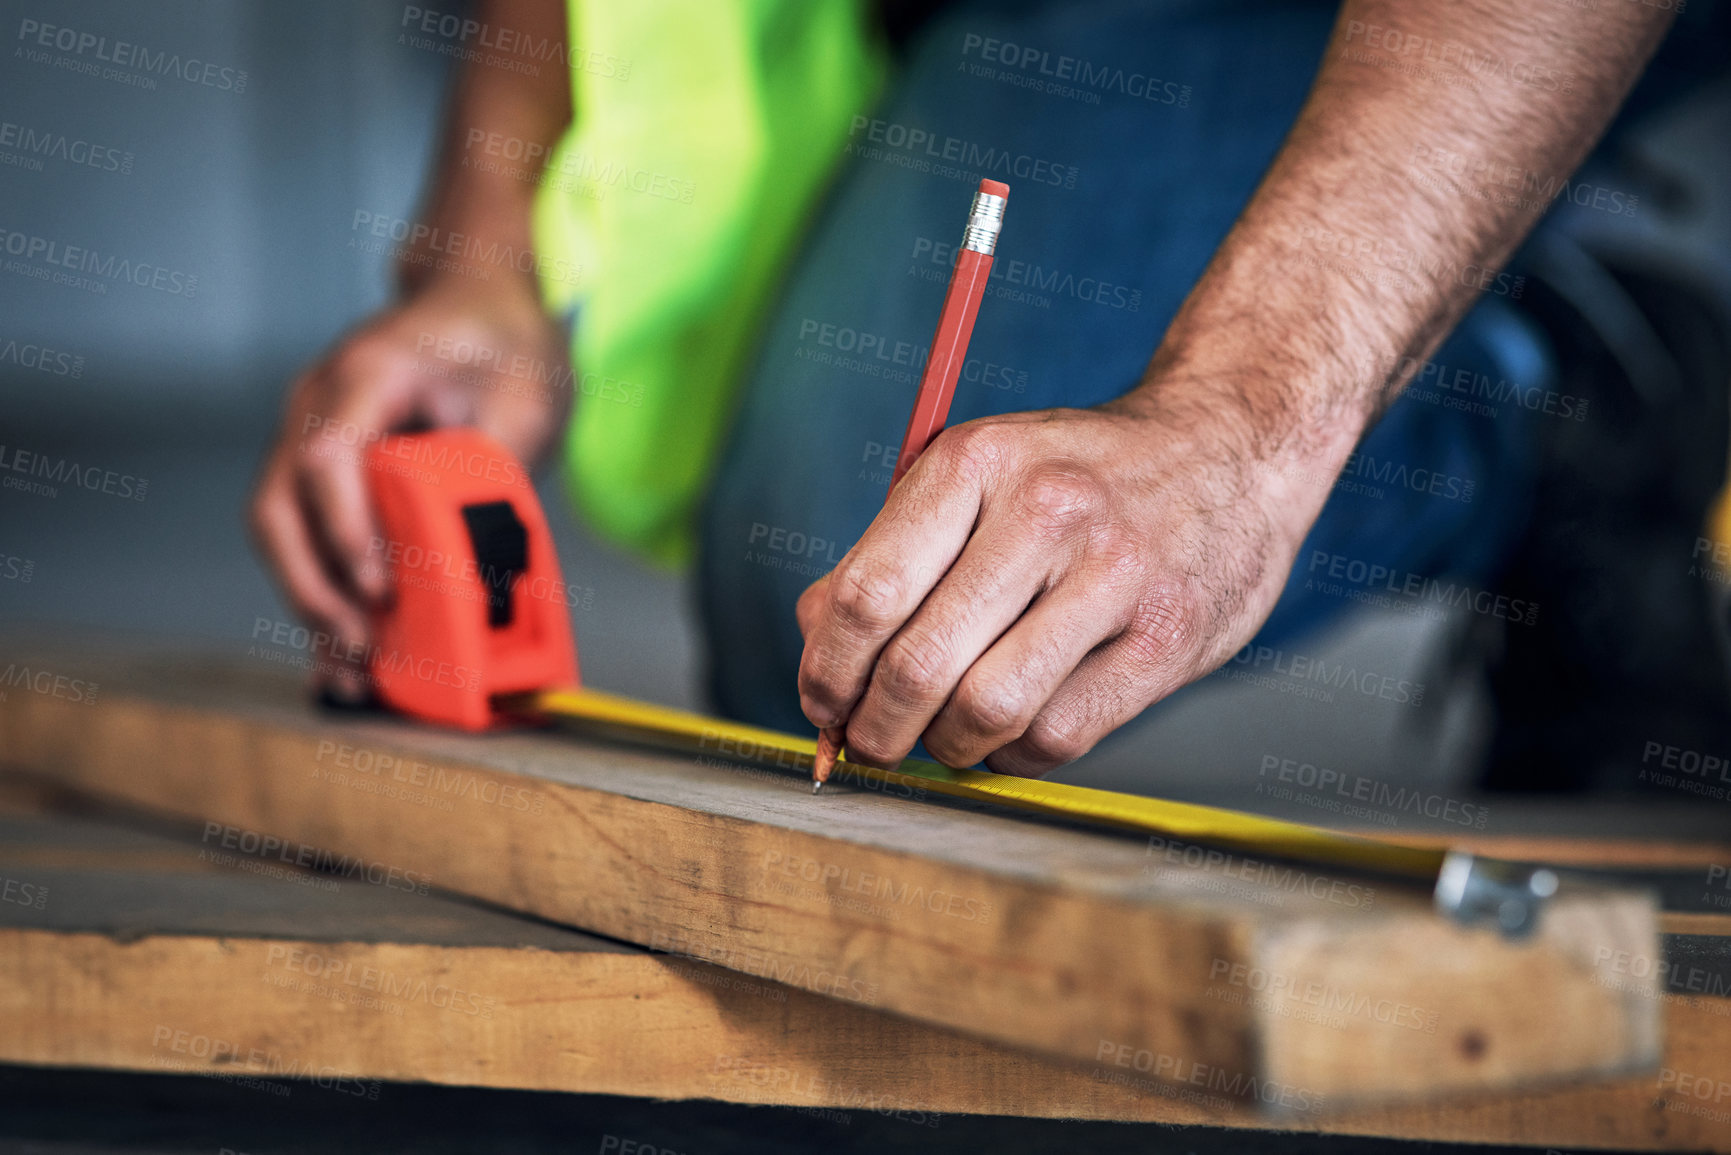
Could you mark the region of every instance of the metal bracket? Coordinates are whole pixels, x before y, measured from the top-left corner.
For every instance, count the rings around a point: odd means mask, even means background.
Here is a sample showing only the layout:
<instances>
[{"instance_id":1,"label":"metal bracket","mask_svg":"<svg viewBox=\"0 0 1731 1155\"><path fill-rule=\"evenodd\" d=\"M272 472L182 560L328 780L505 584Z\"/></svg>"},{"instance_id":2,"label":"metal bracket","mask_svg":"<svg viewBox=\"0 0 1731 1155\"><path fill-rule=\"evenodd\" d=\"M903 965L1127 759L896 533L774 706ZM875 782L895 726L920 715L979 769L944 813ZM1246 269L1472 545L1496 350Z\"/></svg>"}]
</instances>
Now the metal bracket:
<instances>
[{"instance_id":1,"label":"metal bracket","mask_svg":"<svg viewBox=\"0 0 1731 1155\"><path fill-rule=\"evenodd\" d=\"M1551 868L1479 857L1463 851L1449 851L1438 874L1434 895L1436 908L1442 914L1467 926L1487 924L1498 928L1504 936L1515 940L1529 936L1537 926L1546 900L1557 892L1561 880Z\"/></svg>"}]
</instances>

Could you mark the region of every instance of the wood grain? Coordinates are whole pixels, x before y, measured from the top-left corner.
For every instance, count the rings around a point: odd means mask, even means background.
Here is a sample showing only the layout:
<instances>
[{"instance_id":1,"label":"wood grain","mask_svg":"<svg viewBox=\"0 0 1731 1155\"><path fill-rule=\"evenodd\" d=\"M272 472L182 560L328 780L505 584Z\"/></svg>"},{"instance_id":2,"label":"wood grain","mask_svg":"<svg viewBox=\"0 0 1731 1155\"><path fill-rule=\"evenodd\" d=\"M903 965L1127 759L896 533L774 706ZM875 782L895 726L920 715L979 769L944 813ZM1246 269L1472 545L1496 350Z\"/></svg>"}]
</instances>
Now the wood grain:
<instances>
[{"instance_id":1,"label":"wood grain","mask_svg":"<svg viewBox=\"0 0 1731 1155\"><path fill-rule=\"evenodd\" d=\"M945 1114L974 1113L1249 1127L1572 1148L1731 1151L1731 1121L1698 1091L1731 1079L1731 999L1663 998L1667 1043L1668 1087L1655 1072L1600 1086L1343 1113L1325 1100L1275 1115L1201 1085L1173 1085L1116 1064L1053 1060L690 960L649 952L442 895L409 896L366 884L322 888L318 876L288 867L277 877L220 861L195 840L180 841L120 824L38 816L0 819L0 878L28 884L43 902L0 901L0 1061L208 1075L240 1079L261 1092L309 1082L334 1094L389 1095L380 1080L760 1103L894 1115L915 1128L941 1126ZM1293 966L1318 943L1288 943ZM1707 928L1731 934L1731 917Z\"/></svg>"},{"instance_id":2,"label":"wood grain","mask_svg":"<svg viewBox=\"0 0 1731 1155\"><path fill-rule=\"evenodd\" d=\"M386 888L437 886L607 936L695 956L735 971L1004 1044L1113 1067L1152 1085L1206 1086L1286 1112L1315 1097L1334 1104L1612 1075L1658 1063L1660 1014L1650 975L1619 988L1597 981L1596 957L1657 957L1653 904L1638 893L1588 890L1560 900L1538 937L1519 945L1438 921L1425 896L1360 878L1299 871L1185 848L1175 857L1130 838L855 788L812 799L794 769L785 775L538 734L450 735L399 723L313 714L293 680L241 666L144 658L76 664L50 655L42 664L102 685L94 704L48 693L12 692L0 705L0 759L58 785L195 822L208 850L238 856L264 846L261 865L323 860L347 880L371 876ZM1380 1021L1378 1007L1419 1008L1431 1031ZM1301 1000L1320 990L1324 1015Z\"/></svg>"}]
</instances>

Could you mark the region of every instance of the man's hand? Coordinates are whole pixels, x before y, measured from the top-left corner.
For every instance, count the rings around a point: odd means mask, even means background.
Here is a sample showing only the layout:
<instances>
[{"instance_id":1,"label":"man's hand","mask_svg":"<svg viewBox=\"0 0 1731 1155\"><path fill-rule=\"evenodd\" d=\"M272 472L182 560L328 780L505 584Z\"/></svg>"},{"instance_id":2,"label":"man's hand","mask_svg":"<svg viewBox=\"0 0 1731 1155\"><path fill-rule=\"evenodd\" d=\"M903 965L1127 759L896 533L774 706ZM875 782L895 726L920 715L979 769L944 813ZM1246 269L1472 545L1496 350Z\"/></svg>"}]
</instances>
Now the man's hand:
<instances>
[{"instance_id":1,"label":"man's hand","mask_svg":"<svg viewBox=\"0 0 1731 1155\"><path fill-rule=\"evenodd\" d=\"M571 403L565 335L543 312L534 276L508 264L489 266L485 280L463 271L444 271L444 255L418 242L397 256L403 298L347 336L291 386L277 443L270 452L250 510L254 537L298 614L337 641L331 652L339 656L368 641L368 610L384 595L386 578L363 464L368 447L390 433L413 428L470 424L490 434L532 465L559 434ZM532 250L530 215L535 184L513 168L470 164L467 147L476 129L539 145L545 156L571 119L568 75L559 67L510 68L491 56L464 64L447 115L442 152L422 216L441 235L461 234L517 254ZM473 14L486 25L520 32L523 44L563 41L566 9L560 0L478 0ZM346 698L362 696L364 671L338 659L317 680Z\"/></svg>"},{"instance_id":2,"label":"man's hand","mask_svg":"<svg viewBox=\"0 0 1731 1155\"><path fill-rule=\"evenodd\" d=\"M807 646L799 681L803 709L816 724L846 723L849 754L871 762L895 763L921 739L942 762L1034 777L1077 757L1144 707L1218 665L1250 638L1272 607L1320 497L1294 503L1278 475L1255 467L1250 431L1201 407L1187 406L1182 385L1150 405L1032 412L978 420L948 430L929 447L891 496L882 515L832 573L808 588L797 607Z\"/></svg>"},{"instance_id":3,"label":"man's hand","mask_svg":"<svg viewBox=\"0 0 1731 1155\"><path fill-rule=\"evenodd\" d=\"M920 737L942 762L1036 775L1076 757L1153 701L1213 669L1250 638L1273 607L1301 542L1357 438L1458 320L1535 220L1525 201L1438 179L1420 161L1444 156L1454 173L1526 173L1553 184L1574 170L1615 111L1670 21L1667 12L1641 5L1524 5L1501 0L1346 0L1311 97L1262 185L1171 325L1142 385L1098 411L1055 410L975 421L945 433L916 462L859 544L801 598L797 614L807 642L798 679L803 710L818 727L845 725L849 753L879 763L901 759Z\"/></svg>"},{"instance_id":4,"label":"man's hand","mask_svg":"<svg viewBox=\"0 0 1731 1155\"><path fill-rule=\"evenodd\" d=\"M336 654L368 639L368 610L384 596L386 575L364 462L368 448L386 434L412 427L473 426L494 437L528 462L543 454L562 428L571 398L563 333L544 314L529 282L510 277L470 284L464 276L429 282L408 301L374 317L301 376L291 388L278 440L267 461L251 507L252 530L298 614L337 640ZM362 670L344 665L328 681L331 689L350 697L360 696Z\"/></svg>"}]
</instances>

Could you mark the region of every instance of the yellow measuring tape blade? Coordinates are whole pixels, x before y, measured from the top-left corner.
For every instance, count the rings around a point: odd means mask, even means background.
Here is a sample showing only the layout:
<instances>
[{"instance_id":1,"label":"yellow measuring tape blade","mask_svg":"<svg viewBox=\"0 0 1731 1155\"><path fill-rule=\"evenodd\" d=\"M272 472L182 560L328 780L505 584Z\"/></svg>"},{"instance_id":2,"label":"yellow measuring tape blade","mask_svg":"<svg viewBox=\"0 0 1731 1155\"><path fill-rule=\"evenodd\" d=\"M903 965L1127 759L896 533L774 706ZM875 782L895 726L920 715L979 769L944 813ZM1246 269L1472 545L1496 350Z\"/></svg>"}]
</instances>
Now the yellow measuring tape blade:
<instances>
[{"instance_id":1,"label":"yellow measuring tape blade","mask_svg":"<svg viewBox=\"0 0 1731 1155\"><path fill-rule=\"evenodd\" d=\"M838 764L838 776L921 787L939 794L1007 805L1031 811L1175 839L1214 845L1260 855L1331 864L1434 882L1447 851L1391 844L1313 826L1218 808L1059 783L949 767L908 759L893 772L844 760ZM817 744L807 739L584 688L543 690L511 699L507 708L529 714L578 721L631 738L728 759L809 772Z\"/></svg>"}]
</instances>

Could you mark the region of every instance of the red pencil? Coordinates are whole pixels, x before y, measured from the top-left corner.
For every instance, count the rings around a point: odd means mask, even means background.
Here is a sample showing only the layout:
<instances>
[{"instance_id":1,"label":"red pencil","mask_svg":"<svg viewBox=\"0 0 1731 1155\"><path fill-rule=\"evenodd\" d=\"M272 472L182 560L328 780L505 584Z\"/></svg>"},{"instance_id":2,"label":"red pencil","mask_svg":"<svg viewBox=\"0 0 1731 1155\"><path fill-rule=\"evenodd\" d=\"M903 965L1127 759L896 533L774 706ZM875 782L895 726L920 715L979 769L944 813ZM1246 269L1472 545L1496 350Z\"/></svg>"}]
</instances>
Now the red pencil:
<instances>
[{"instance_id":1,"label":"red pencil","mask_svg":"<svg viewBox=\"0 0 1731 1155\"><path fill-rule=\"evenodd\" d=\"M974 197L919 388L890 483L892 491L916 459L944 427L991 268L1009 192L1007 184L983 179ZM838 726L821 730L813 767L813 794L819 793L843 747L846 727Z\"/></svg>"}]
</instances>

